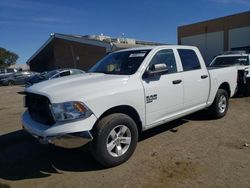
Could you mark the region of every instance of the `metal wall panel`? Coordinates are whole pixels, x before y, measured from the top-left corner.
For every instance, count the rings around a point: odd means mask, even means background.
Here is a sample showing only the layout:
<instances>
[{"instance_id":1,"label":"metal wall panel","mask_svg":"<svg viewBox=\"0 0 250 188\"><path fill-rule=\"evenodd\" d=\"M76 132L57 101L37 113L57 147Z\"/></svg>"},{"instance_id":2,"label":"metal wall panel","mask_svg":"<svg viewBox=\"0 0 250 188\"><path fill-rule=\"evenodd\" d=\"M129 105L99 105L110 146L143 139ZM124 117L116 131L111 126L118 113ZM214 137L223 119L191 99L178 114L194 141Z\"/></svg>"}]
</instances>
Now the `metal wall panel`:
<instances>
[{"instance_id":1,"label":"metal wall panel","mask_svg":"<svg viewBox=\"0 0 250 188\"><path fill-rule=\"evenodd\" d=\"M246 27L243 27L235 29L233 29L229 30L229 49L234 48L249 46L250 46L250 26Z\"/></svg>"},{"instance_id":2,"label":"metal wall panel","mask_svg":"<svg viewBox=\"0 0 250 188\"><path fill-rule=\"evenodd\" d=\"M223 46L224 42L223 35L223 31L219 31L221 32L216 32L208 33L197 35L186 37L182 37L181 40L181 44L184 45L190 45L198 47L201 52L204 59L206 63L207 64L211 62L213 58L221 52L223 51Z\"/></svg>"}]
</instances>

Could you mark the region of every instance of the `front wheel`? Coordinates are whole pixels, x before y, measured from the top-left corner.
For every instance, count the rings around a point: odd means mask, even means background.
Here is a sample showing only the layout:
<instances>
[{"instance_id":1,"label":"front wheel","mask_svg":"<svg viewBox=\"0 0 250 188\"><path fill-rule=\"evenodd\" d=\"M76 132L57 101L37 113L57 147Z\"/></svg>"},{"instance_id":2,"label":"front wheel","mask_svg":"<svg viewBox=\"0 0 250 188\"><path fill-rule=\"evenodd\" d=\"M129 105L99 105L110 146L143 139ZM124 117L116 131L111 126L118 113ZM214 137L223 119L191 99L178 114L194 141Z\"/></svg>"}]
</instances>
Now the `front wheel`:
<instances>
[{"instance_id":1,"label":"front wheel","mask_svg":"<svg viewBox=\"0 0 250 188\"><path fill-rule=\"evenodd\" d=\"M91 147L92 153L95 159L103 165L107 167L110 167L118 165L128 160L133 153L136 147L138 139L138 132L136 124L132 118L124 114L116 113L117 114L112 114L105 117L100 120L97 124L94 131L94 138L91 143Z\"/></svg>"},{"instance_id":2,"label":"front wheel","mask_svg":"<svg viewBox=\"0 0 250 188\"><path fill-rule=\"evenodd\" d=\"M224 117L226 114L228 109L229 101L229 97L227 91L223 89L218 89L218 90L213 103L211 107L210 106L211 113L213 117L214 118L218 119Z\"/></svg>"}]
</instances>

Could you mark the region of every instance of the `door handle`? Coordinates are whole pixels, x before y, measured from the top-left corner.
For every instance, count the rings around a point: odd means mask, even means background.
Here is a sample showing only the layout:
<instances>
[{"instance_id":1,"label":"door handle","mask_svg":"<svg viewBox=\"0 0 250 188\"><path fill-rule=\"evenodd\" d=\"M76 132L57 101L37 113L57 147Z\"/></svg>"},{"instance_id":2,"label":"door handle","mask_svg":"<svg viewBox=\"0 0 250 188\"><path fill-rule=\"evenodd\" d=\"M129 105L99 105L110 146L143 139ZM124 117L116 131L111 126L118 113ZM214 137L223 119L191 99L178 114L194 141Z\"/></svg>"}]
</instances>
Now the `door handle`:
<instances>
[{"instance_id":1,"label":"door handle","mask_svg":"<svg viewBox=\"0 0 250 188\"><path fill-rule=\"evenodd\" d=\"M205 79L209 76L207 75L203 75L202 74L201 79Z\"/></svg>"},{"instance_id":2,"label":"door handle","mask_svg":"<svg viewBox=\"0 0 250 188\"><path fill-rule=\"evenodd\" d=\"M178 84L182 82L182 80L175 80L171 82L174 84Z\"/></svg>"}]
</instances>

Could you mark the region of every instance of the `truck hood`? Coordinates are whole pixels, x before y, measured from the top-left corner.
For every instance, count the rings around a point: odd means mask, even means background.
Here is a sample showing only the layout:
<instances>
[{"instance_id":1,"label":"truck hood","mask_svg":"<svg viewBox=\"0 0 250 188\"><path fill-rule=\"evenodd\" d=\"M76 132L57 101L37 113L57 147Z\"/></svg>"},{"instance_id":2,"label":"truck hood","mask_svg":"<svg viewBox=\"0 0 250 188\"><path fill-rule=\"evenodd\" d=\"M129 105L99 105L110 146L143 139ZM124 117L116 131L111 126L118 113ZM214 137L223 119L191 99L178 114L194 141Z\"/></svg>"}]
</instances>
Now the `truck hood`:
<instances>
[{"instance_id":1,"label":"truck hood","mask_svg":"<svg viewBox=\"0 0 250 188\"><path fill-rule=\"evenodd\" d=\"M58 103L67 101L84 100L84 101L98 96L98 95L102 95L106 92L112 93L116 90L121 87L125 87L130 76L124 75L110 75L99 73L84 73L86 74L73 75L46 81L39 83L33 85L25 90L27 92L38 94L46 96L50 99L52 103Z\"/></svg>"}]
</instances>

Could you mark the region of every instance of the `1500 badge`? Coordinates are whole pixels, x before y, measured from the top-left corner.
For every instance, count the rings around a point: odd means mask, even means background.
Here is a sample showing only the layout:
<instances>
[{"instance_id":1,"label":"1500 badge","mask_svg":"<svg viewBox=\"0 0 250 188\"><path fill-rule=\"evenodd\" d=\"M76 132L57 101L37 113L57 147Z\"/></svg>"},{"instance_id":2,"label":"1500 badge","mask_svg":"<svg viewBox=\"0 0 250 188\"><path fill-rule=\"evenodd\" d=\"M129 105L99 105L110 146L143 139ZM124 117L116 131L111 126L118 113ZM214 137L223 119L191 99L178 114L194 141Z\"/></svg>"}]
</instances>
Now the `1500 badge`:
<instances>
[{"instance_id":1,"label":"1500 badge","mask_svg":"<svg viewBox=\"0 0 250 188\"><path fill-rule=\"evenodd\" d=\"M146 96L146 103L150 103L154 101L152 100L157 100L157 94L153 94L155 95Z\"/></svg>"}]
</instances>

